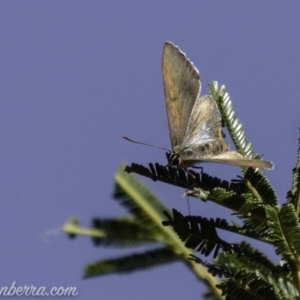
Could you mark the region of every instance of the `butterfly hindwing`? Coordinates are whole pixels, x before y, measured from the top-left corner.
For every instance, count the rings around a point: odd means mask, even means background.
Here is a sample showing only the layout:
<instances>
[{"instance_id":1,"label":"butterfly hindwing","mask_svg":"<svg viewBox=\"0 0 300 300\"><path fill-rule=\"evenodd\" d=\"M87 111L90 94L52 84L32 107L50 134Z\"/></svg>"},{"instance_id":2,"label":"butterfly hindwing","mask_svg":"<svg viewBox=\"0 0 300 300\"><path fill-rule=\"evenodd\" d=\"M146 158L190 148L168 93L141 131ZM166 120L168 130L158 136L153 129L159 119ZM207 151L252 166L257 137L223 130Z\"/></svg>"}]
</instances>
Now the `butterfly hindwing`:
<instances>
[{"instance_id":1,"label":"butterfly hindwing","mask_svg":"<svg viewBox=\"0 0 300 300\"><path fill-rule=\"evenodd\" d=\"M184 138L183 142L181 146L186 146L184 147L200 144L211 142L218 140L223 140L224 135L222 131L222 119L218 108L216 103L210 96L206 95L197 99L192 110L187 129Z\"/></svg>"},{"instance_id":2,"label":"butterfly hindwing","mask_svg":"<svg viewBox=\"0 0 300 300\"><path fill-rule=\"evenodd\" d=\"M180 49L169 42L165 42L163 53L162 68L165 96L170 136L173 150L177 146L182 144L189 120L194 104L200 93L201 86L199 73L191 61L189 61L184 53L180 51Z\"/></svg>"},{"instance_id":3,"label":"butterfly hindwing","mask_svg":"<svg viewBox=\"0 0 300 300\"><path fill-rule=\"evenodd\" d=\"M241 166L242 167L248 167L268 169L273 169L275 165L271 162L258 159L253 159L246 157L235 151L227 151L222 153L218 155L210 155L204 156L200 154L197 148L193 148L193 156L188 157L183 155L181 157L184 162L184 164L188 166L193 165L200 162L208 162L225 164Z\"/></svg>"}]
</instances>

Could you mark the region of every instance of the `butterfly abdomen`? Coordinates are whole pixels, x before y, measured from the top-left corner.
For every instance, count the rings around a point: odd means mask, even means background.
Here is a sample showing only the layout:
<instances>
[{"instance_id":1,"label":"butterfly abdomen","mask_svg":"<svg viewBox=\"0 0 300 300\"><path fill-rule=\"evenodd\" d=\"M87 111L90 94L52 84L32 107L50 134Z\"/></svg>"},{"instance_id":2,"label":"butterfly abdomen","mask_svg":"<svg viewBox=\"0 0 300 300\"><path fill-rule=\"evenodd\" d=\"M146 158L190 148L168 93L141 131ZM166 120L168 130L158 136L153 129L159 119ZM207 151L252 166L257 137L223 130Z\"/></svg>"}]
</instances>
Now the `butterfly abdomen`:
<instances>
[{"instance_id":1,"label":"butterfly abdomen","mask_svg":"<svg viewBox=\"0 0 300 300\"><path fill-rule=\"evenodd\" d=\"M209 152L205 155L216 155L229 151L229 144L223 140L219 140L209 143Z\"/></svg>"},{"instance_id":2,"label":"butterfly abdomen","mask_svg":"<svg viewBox=\"0 0 300 300\"><path fill-rule=\"evenodd\" d=\"M196 157L194 156L201 157L214 156L225 152L229 150L229 144L225 142L226 141L220 139L220 140L213 141L205 143L198 144L191 147L186 147L184 148L180 151L182 156L188 159L190 157Z\"/></svg>"}]
</instances>

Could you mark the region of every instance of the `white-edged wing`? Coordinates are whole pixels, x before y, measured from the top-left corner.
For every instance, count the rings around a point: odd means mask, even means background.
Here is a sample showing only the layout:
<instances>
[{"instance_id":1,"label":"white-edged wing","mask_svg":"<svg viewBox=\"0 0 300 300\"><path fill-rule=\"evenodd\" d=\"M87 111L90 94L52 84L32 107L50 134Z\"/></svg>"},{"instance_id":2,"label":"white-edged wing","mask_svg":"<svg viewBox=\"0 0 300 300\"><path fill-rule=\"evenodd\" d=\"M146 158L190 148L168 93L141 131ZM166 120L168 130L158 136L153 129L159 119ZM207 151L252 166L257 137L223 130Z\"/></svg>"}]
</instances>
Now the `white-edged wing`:
<instances>
[{"instance_id":1,"label":"white-edged wing","mask_svg":"<svg viewBox=\"0 0 300 300\"><path fill-rule=\"evenodd\" d=\"M206 162L219 163L224 164L235 165L243 167L249 167L267 169L273 169L275 165L271 162L258 159L253 159L245 157L239 153L235 151L229 151L216 155L202 155L198 148L190 148L192 155L186 155L189 153L186 151L180 151L180 156L183 163L186 167L197 164L197 163Z\"/></svg>"},{"instance_id":2,"label":"white-edged wing","mask_svg":"<svg viewBox=\"0 0 300 300\"><path fill-rule=\"evenodd\" d=\"M167 113L171 143L173 149L177 146L182 144L194 104L200 93L201 86L199 73L191 61L189 61L184 53L180 51L180 49L169 42L165 42L163 51L162 68L164 88Z\"/></svg>"}]
</instances>

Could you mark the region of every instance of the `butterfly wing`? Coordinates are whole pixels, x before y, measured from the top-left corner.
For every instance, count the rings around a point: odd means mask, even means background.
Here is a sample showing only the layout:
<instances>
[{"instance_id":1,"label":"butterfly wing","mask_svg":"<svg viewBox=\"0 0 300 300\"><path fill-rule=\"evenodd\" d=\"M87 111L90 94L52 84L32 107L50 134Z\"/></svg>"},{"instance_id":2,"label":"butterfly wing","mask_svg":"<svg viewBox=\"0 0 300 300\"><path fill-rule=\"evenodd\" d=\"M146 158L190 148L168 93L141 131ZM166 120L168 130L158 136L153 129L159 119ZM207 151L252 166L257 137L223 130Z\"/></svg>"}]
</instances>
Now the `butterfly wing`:
<instances>
[{"instance_id":1,"label":"butterfly wing","mask_svg":"<svg viewBox=\"0 0 300 300\"><path fill-rule=\"evenodd\" d=\"M200 144L205 144L210 142L214 142L218 140L223 140L224 135L222 131L222 119L218 108L216 103L210 96L206 95L197 99L192 110L187 129L185 133L184 139L181 147L196 147Z\"/></svg>"},{"instance_id":2,"label":"butterfly wing","mask_svg":"<svg viewBox=\"0 0 300 300\"><path fill-rule=\"evenodd\" d=\"M183 142L181 146L177 151L180 156L183 163L186 167L201 162L211 162L250 167L269 169L273 169L273 162L265 161L258 159L253 159L246 157L235 151L229 151L229 145L225 142L222 130L222 119L216 103L210 96L207 95L197 99L193 108Z\"/></svg>"},{"instance_id":3,"label":"butterfly wing","mask_svg":"<svg viewBox=\"0 0 300 300\"><path fill-rule=\"evenodd\" d=\"M188 166L193 165L202 161L203 162L209 162L227 164L231 165L235 165L243 167L249 167L267 169L273 169L275 165L271 162L258 159L253 159L246 157L245 157L239 153L234 151L228 151L215 156L205 156L199 155L197 150L198 149L194 148L193 155L189 157L187 156L181 155L181 157L184 162L184 164Z\"/></svg>"},{"instance_id":4,"label":"butterfly wing","mask_svg":"<svg viewBox=\"0 0 300 300\"><path fill-rule=\"evenodd\" d=\"M182 144L183 139L188 125L188 123L194 104L200 93L201 86L199 73L191 61L187 59L186 55L177 47L170 42L166 42L163 49L162 70L163 75L164 89L170 136L173 150L177 146Z\"/></svg>"},{"instance_id":5,"label":"butterfly wing","mask_svg":"<svg viewBox=\"0 0 300 300\"><path fill-rule=\"evenodd\" d=\"M169 159L169 164L174 164L174 160L178 160L177 165L186 167L204 161L208 162L221 163L249 167L253 167L269 169L273 168L272 162L248 158L234 151L229 151L229 145L225 142L222 130L222 119L215 101L209 96L199 97L201 85L199 72L193 64L180 49L167 41L164 46L162 65L164 88L169 127L170 135L173 151L173 159Z\"/></svg>"}]
</instances>

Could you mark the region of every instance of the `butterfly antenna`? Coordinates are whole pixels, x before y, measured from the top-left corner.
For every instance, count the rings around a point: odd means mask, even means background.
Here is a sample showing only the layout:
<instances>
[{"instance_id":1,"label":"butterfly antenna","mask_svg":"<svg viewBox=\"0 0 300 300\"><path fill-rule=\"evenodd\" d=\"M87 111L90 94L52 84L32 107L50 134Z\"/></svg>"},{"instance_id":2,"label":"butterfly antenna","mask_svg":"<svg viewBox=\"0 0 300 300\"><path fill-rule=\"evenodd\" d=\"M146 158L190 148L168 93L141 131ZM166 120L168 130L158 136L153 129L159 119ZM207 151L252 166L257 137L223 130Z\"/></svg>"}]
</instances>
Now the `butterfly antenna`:
<instances>
[{"instance_id":1,"label":"butterfly antenna","mask_svg":"<svg viewBox=\"0 0 300 300\"><path fill-rule=\"evenodd\" d=\"M123 139L124 137L124 139L133 143L139 144L142 145L149 146L154 148L161 149L168 152L172 152L171 151L165 148L153 145L150 144L137 141L134 140L126 136L122 136Z\"/></svg>"}]
</instances>

